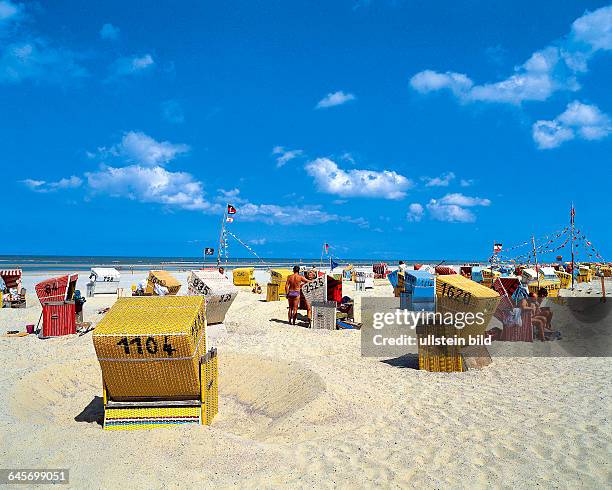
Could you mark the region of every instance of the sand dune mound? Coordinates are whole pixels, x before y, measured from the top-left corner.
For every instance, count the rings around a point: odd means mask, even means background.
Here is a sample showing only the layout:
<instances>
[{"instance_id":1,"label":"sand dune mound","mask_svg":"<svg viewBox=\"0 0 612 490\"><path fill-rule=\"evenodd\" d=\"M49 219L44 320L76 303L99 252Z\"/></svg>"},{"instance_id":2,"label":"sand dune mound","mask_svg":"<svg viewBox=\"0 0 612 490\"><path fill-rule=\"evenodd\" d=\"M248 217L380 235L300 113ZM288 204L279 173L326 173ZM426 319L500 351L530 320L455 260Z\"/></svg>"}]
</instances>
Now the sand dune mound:
<instances>
[{"instance_id":1,"label":"sand dune mound","mask_svg":"<svg viewBox=\"0 0 612 490\"><path fill-rule=\"evenodd\" d=\"M214 425L218 429L244 437L257 439L268 438L272 427L301 409L325 391L325 385L317 374L294 363L256 356L225 353L220 356L220 414ZM53 364L25 376L13 394L11 415L17 419L40 423L51 418L58 425L71 425L77 422L102 422L101 375L97 359L86 360Z\"/></svg>"},{"instance_id":2,"label":"sand dune mound","mask_svg":"<svg viewBox=\"0 0 612 490\"><path fill-rule=\"evenodd\" d=\"M326 389L322 380L317 374L294 363L249 355L226 354L221 361L221 380L220 384L223 395L235 398L238 403L246 406L249 410L273 419L286 416L300 409Z\"/></svg>"}]
</instances>

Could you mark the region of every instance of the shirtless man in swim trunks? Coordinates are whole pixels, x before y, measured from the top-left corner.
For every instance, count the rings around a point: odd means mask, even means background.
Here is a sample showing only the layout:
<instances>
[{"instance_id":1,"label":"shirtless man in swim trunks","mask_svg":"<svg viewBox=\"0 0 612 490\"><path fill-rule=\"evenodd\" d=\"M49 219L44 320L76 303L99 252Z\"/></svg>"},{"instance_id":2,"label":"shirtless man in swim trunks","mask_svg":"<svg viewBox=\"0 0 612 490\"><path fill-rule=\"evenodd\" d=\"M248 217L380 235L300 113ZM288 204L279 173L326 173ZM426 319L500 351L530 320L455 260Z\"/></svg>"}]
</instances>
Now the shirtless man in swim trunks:
<instances>
[{"instance_id":1,"label":"shirtless man in swim trunks","mask_svg":"<svg viewBox=\"0 0 612 490\"><path fill-rule=\"evenodd\" d=\"M289 323L295 325L299 305L300 301L301 287L305 283L309 282L306 278L299 274L300 266L293 266L293 274L287 278L285 290L289 305L289 310L288 315Z\"/></svg>"}]
</instances>

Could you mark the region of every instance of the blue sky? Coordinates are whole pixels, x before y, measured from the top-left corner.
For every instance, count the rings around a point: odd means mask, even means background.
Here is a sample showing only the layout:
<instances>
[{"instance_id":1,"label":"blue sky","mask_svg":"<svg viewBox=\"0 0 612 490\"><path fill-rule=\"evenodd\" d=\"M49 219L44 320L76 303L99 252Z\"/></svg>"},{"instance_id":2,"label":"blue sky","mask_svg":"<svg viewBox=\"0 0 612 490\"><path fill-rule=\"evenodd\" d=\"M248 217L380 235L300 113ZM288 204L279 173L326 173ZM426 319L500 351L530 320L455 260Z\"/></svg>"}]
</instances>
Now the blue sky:
<instances>
[{"instance_id":1,"label":"blue sky","mask_svg":"<svg viewBox=\"0 0 612 490\"><path fill-rule=\"evenodd\" d=\"M611 233L608 194L612 148L612 5L602 1L532 2L419 2L394 0L315 2L155 2L44 2L0 1L0 175L4 199L0 254L199 255L204 246L215 246L223 208L228 201L239 209L230 229L264 257L318 257L323 242L329 241L338 257L487 258L495 241L509 245L565 227L571 202L575 202L577 223L600 252L609 258ZM230 256L249 255L239 244L231 241Z\"/></svg>"}]
</instances>

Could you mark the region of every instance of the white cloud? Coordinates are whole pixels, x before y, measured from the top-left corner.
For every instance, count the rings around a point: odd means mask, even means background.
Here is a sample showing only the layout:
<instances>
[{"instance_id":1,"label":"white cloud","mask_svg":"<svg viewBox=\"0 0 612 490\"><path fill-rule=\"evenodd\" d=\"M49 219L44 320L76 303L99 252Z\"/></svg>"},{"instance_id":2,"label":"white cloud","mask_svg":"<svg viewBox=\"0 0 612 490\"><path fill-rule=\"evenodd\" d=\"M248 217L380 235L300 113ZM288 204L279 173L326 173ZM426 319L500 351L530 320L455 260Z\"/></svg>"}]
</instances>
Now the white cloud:
<instances>
[{"instance_id":1,"label":"white cloud","mask_svg":"<svg viewBox=\"0 0 612 490\"><path fill-rule=\"evenodd\" d=\"M111 66L111 76L108 80L112 80L122 76L134 75L151 70L155 64L153 57L149 54L145 54L141 56L125 57L117 59Z\"/></svg>"},{"instance_id":2,"label":"white cloud","mask_svg":"<svg viewBox=\"0 0 612 490\"><path fill-rule=\"evenodd\" d=\"M450 183L457 176L452 172L448 172L443 174L438 177L432 178L428 177L424 177L423 180L426 181L426 187L447 187Z\"/></svg>"},{"instance_id":3,"label":"white cloud","mask_svg":"<svg viewBox=\"0 0 612 490\"><path fill-rule=\"evenodd\" d=\"M474 180L472 179L461 179L460 182L460 186L463 187L468 187L474 184Z\"/></svg>"},{"instance_id":4,"label":"white cloud","mask_svg":"<svg viewBox=\"0 0 612 490\"><path fill-rule=\"evenodd\" d=\"M611 5L586 14L575 20L572 26L572 36L577 41L583 42L592 47L593 50L612 50L612 5Z\"/></svg>"},{"instance_id":5,"label":"white cloud","mask_svg":"<svg viewBox=\"0 0 612 490\"><path fill-rule=\"evenodd\" d=\"M44 193L80 187L82 184L82 179L76 176L72 176L68 178L63 178L58 181L52 182L48 182L43 180L25 179L22 181L31 191Z\"/></svg>"},{"instance_id":6,"label":"white cloud","mask_svg":"<svg viewBox=\"0 0 612 490\"><path fill-rule=\"evenodd\" d=\"M277 156L276 160L278 168L282 167L288 162L294 159L303 155L304 154L303 150L298 149L294 150L287 150L281 146L277 146L272 149L272 154Z\"/></svg>"},{"instance_id":7,"label":"white cloud","mask_svg":"<svg viewBox=\"0 0 612 490\"><path fill-rule=\"evenodd\" d=\"M264 245L267 243L267 239L265 238L261 238L257 239L252 239L248 242L254 245Z\"/></svg>"},{"instance_id":8,"label":"white cloud","mask_svg":"<svg viewBox=\"0 0 612 490\"><path fill-rule=\"evenodd\" d=\"M149 166L162 166L173 160L180 155L186 153L191 149L187 144L176 144L165 141L158 141L142 132L132 131L125 133L120 143L111 147L110 149L100 148L100 156L105 157L110 156L123 158L126 162Z\"/></svg>"},{"instance_id":9,"label":"white cloud","mask_svg":"<svg viewBox=\"0 0 612 490\"><path fill-rule=\"evenodd\" d=\"M464 195L460 193L452 193L444 196L439 202L444 205L456 205L464 207L485 206L489 206L491 203L489 199L485 199L476 197L472 197Z\"/></svg>"},{"instance_id":10,"label":"white cloud","mask_svg":"<svg viewBox=\"0 0 612 490\"><path fill-rule=\"evenodd\" d=\"M449 89L457 96L463 96L474 84L466 75L453 72L439 73L432 70L425 70L418 73L412 77L410 82L412 87L417 91L424 94L434 91L445 89Z\"/></svg>"},{"instance_id":11,"label":"white cloud","mask_svg":"<svg viewBox=\"0 0 612 490\"><path fill-rule=\"evenodd\" d=\"M578 101L574 101L569 104L564 112L552 120L538 120L532 127L533 138L539 149L549 149L558 147L564 142L578 137L587 140L595 140L602 139L612 133L612 123L609 116L600 111L597 106L584 104Z\"/></svg>"},{"instance_id":12,"label":"white cloud","mask_svg":"<svg viewBox=\"0 0 612 490\"><path fill-rule=\"evenodd\" d=\"M318 189L323 192L344 197L376 197L386 199L401 199L406 196L406 192L412 185L411 180L393 171L385 170L381 172L376 171L355 169L343 170L334 162L327 158L318 158L306 164L306 171L313 178Z\"/></svg>"},{"instance_id":13,"label":"white cloud","mask_svg":"<svg viewBox=\"0 0 612 490\"><path fill-rule=\"evenodd\" d=\"M322 99L316 105L315 109L327 108L344 104L355 99L356 98L353 94L349 93L345 93L342 91L338 91L333 93L329 93Z\"/></svg>"},{"instance_id":14,"label":"white cloud","mask_svg":"<svg viewBox=\"0 0 612 490\"><path fill-rule=\"evenodd\" d=\"M0 0L0 24L4 23L8 23L9 21L13 21L17 20L22 15L23 11L23 4L16 4L8 0Z\"/></svg>"},{"instance_id":15,"label":"white cloud","mask_svg":"<svg viewBox=\"0 0 612 490\"><path fill-rule=\"evenodd\" d=\"M481 206L486 208L492 202L488 199L466 196L459 193L450 193L438 200L432 198L426 207L431 218L439 221L452 222L474 222L476 218L475 214L468 208Z\"/></svg>"},{"instance_id":16,"label":"white cloud","mask_svg":"<svg viewBox=\"0 0 612 490\"><path fill-rule=\"evenodd\" d=\"M115 197L121 197L148 203L156 203L184 209L211 212L220 212L221 206L204 201L203 184L196 180L191 174L184 172L171 172L159 166L149 167L138 165L131 165L124 167L108 167L104 166L96 172L89 172L85 174L89 188L95 193L100 193Z\"/></svg>"},{"instance_id":17,"label":"white cloud","mask_svg":"<svg viewBox=\"0 0 612 490\"><path fill-rule=\"evenodd\" d=\"M468 209L463 208L457 205L444 205L433 199L427 204L428 212L432 218L439 221L452 222L474 222L476 219L475 215Z\"/></svg>"},{"instance_id":18,"label":"white cloud","mask_svg":"<svg viewBox=\"0 0 612 490\"><path fill-rule=\"evenodd\" d=\"M2 49L0 56L0 82L9 83L17 83L28 80L40 80L52 83L65 83L70 80L84 77L88 75L87 70L78 64L76 54L69 50L50 46L48 42L42 38L13 43L6 46Z\"/></svg>"},{"instance_id":19,"label":"white cloud","mask_svg":"<svg viewBox=\"0 0 612 490\"><path fill-rule=\"evenodd\" d=\"M424 209L422 205L418 203L411 203L407 215L408 221L417 222L421 221L424 213Z\"/></svg>"},{"instance_id":20,"label":"white cloud","mask_svg":"<svg viewBox=\"0 0 612 490\"><path fill-rule=\"evenodd\" d=\"M542 101L547 99L558 90L574 91L580 88L575 75L588 71L588 60L598 51L612 49L612 5L587 14L575 20L569 34L559 41L533 53L526 62L514 68L514 73L502 81L477 85L465 74L447 71L442 73L431 70L425 70L414 75L410 82L413 89L421 93L426 93L442 90L449 90L463 102L480 101L519 104L525 101Z\"/></svg>"},{"instance_id":21,"label":"white cloud","mask_svg":"<svg viewBox=\"0 0 612 490\"><path fill-rule=\"evenodd\" d=\"M115 40L119 38L120 29L112 24L106 22L102 27L100 31L100 38L110 40Z\"/></svg>"},{"instance_id":22,"label":"white cloud","mask_svg":"<svg viewBox=\"0 0 612 490\"><path fill-rule=\"evenodd\" d=\"M325 212L321 206L284 206L273 204L255 204L250 202L241 205L238 211L237 219L248 221L254 221L263 222L269 224L275 224L292 225L296 224L311 225L321 224L341 219L338 215Z\"/></svg>"},{"instance_id":23,"label":"white cloud","mask_svg":"<svg viewBox=\"0 0 612 490\"><path fill-rule=\"evenodd\" d=\"M168 100L161 103L162 114L165 120L173 124L180 124L184 122L185 118L182 106L178 101L174 100Z\"/></svg>"}]
</instances>

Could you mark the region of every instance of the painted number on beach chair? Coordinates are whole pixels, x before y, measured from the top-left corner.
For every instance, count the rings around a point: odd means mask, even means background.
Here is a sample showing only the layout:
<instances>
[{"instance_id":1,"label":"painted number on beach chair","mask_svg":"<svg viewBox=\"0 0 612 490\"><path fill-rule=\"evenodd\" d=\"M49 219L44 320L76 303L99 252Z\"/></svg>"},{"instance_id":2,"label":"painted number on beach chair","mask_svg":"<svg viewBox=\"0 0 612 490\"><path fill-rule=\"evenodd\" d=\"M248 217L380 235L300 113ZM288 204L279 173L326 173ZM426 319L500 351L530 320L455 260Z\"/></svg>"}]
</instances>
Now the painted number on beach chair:
<instances>
[{"instance_id":1,"label":"painted number on beach chair","mask_svg":"<svg viewBox=\"0 0 612 490\"><path fill-rule=\"evenodd\" d=\"M306 284L304 287L306 293L309 293L319 288L320 287L324 286L324 277L320 277L315 280Z\"/></svg>"},{"instance_id":2,"label":"painted number on beach chair","mask_svg":"<svg viewBox=\"0 0 612 490\"><path fill-rule=\"evenodd\" d=\"M471 293L458 289L453 286L446 284L443 284L442 295L460 302L462 301L465 304L469 304L471 297Z\"/></svg>"},{"instance_id":3,"label":"painted number on beach chair","mask_svg":"<svg viewBox=\"0 0 612 490\"><path fill-rule=\"evenodd\" d=\"M116 345L123 347L125 355L141 354L140 355L144 354L142 337L135 337L130 340L128 337L122 337ZM147 337L144 343L144 346L149 354L156 354L158 351L158 344L154 337ZM168 341L168 337L164 336L164 342L163 351L167 353L170 358L175 350ZM136 346L133 350L131 346Z\"/></svg>"}]
</instances>

